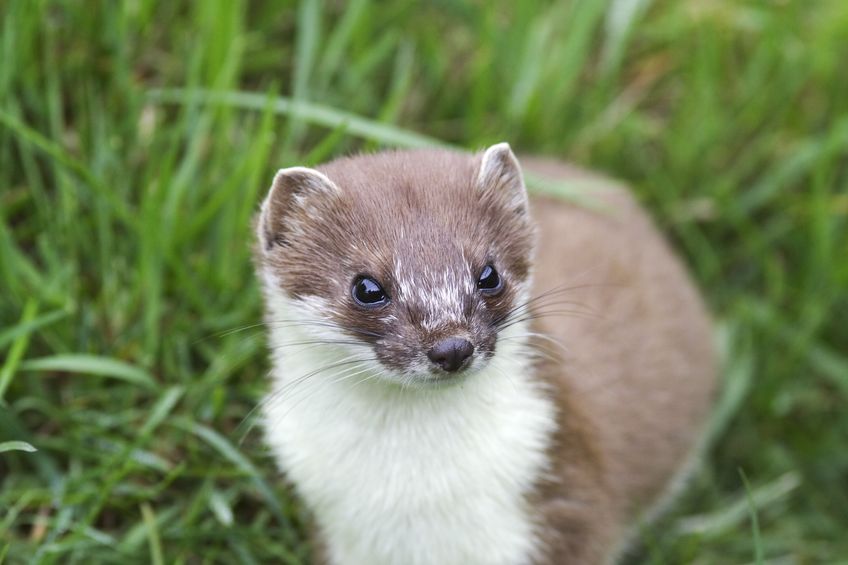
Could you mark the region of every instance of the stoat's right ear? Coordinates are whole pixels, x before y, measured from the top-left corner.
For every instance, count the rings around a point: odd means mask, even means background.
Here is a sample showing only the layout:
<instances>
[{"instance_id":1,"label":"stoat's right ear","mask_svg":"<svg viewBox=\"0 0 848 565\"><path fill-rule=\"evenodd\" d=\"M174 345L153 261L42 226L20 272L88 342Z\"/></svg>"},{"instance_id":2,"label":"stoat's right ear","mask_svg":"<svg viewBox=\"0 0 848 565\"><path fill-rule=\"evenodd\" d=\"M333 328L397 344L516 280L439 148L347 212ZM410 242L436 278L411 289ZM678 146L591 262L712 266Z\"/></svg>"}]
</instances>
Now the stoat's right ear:
<instances>
[{"instance_id":1,"label":"stoat's right ear","mask_svg":"<svg viewBox=\"0 0 848 565\"><path fill-rule=\"evenodd\" d=\"M278 170L274 178L269 193L261 206L257 228L257 234L263 251L267 251L278 245L286 245L286 228L294 211L307 209L312 199L324 199L341 195L340 188L324 174L314 169L303 167L292 167Z\"/></svg>"}]
</instances>

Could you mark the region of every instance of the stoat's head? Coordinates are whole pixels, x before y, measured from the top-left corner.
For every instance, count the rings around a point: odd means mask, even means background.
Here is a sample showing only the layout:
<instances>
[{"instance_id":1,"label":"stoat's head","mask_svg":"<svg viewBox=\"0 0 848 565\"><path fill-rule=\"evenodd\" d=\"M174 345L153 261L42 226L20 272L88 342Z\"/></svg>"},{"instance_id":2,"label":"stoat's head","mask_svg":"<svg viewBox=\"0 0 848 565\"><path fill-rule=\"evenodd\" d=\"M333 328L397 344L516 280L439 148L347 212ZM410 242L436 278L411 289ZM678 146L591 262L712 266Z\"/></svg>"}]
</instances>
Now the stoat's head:
<instances>
[{"instance_id":1,"label":"stoat's head","mask_svg":"<svg viewBox=\"0 0 848 565\"><path fill-rule=\"evenodd\" d=\"M483 368L497 353L506 328L512 323L529 290L533 232L529 218L527 196L518 162L506 143L500 143L477 155L438 150L398 151L340 159L315 169L296 167L278 171L259 215L257 260L268 303L288 303L312 335L332 347L364 351L376 362L384 379L407 384L443 383ZM286 323L274 317L283 315L269 307L269 324Z\"/></svg>"}]
</instances>

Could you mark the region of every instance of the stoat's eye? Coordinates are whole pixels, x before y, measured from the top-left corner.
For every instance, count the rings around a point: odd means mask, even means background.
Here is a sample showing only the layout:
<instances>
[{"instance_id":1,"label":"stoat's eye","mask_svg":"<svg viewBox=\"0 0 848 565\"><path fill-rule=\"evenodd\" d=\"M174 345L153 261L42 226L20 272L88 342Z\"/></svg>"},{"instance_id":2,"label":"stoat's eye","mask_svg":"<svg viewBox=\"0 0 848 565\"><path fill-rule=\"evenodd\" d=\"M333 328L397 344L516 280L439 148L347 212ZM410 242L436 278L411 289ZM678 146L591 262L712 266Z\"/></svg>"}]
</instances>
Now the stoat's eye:
<instances>
[{"instance_id":1,"label":"stoat's eye","mask_svg":"<svg viewBox=\"0 0 848 565\"><path fill-rule=\"evenodd\" d=\"M380 284L372 278L360 275L354 279L351 290L351 294L355 302L361 306L369 308L373 308L383 305L388 302L388 296Z\"/></svg>"},{"instance_id":2,"label":"stoat's eye","mask_svg":"<svg viewBox=\"0 0 848 565\"><path fill-rule=\"evenodd\" d=\"M503 282L495 268L491 265L486 265L481 271L477 281L477 288L483 293L489 295L494 295L499 293L503 287Z\"/></svg>"}]
</instances>

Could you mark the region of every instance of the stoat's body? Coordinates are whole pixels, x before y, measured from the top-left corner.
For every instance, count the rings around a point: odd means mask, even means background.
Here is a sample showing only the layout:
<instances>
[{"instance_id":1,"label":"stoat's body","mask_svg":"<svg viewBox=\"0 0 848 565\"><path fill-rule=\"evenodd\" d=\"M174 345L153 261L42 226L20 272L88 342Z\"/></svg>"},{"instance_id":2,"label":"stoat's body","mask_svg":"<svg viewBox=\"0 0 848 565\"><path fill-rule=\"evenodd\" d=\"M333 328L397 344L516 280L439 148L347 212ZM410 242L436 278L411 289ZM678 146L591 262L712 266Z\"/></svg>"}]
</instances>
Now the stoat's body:
<instances>
[{"instance_id":1,"label":"stoat's body","mask_svg":"<svg viewBox=\"0 0 848 565\"><path fill-rule=\"evenodd\" d=\"M258 271L264 285L273 364L273 387L264 404L267 436L283 470L313 513L321 558L336 564L436 564L603 563L612 560L635 521L658 502L684 468L710 404L716 374L708 318L687 276L649 221L625 192L609 186L600 194L607 210L599 212L542 198L528 203L518 164L505 143L476 156L442 151L395 152L338 160L316 170L297 168L280 171L259 217ZM557 163L529 160L529 168L538 174L565 179L587 176Z\"/></svg>"}]
</instances>

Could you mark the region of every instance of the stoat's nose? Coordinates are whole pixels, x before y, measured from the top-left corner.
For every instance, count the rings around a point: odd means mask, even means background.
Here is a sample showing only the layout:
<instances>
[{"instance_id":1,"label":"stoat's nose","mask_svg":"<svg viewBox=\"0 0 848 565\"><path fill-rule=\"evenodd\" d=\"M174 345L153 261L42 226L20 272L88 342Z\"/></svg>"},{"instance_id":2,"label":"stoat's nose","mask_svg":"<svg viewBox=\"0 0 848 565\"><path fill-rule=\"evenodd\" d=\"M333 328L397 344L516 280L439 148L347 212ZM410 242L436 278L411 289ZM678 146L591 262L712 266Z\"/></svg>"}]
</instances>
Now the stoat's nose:
<instances>
[{"instance_id":1,"label":"stoat's nose","mask_svg":"<svg viewBox=\"0 0 848 565\"><path fill-rule=\"evenodd\" d=\"M463 367L474 352L474 346L467 340L460 338L448 338L439 342L427 352L429 359L444 370L450 372L454 372Z\"/></svg>"}]
</instances>

